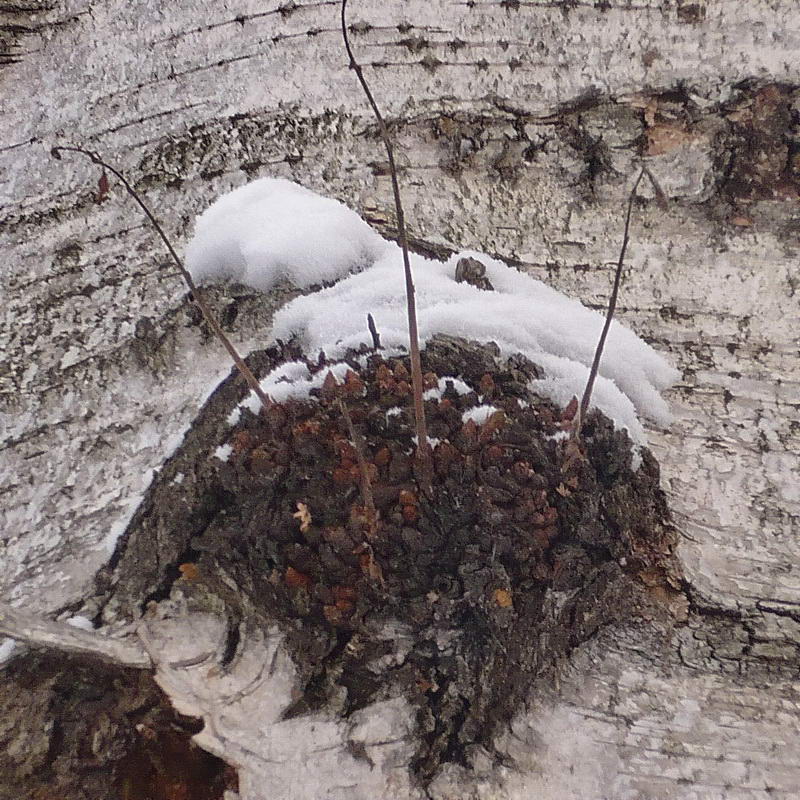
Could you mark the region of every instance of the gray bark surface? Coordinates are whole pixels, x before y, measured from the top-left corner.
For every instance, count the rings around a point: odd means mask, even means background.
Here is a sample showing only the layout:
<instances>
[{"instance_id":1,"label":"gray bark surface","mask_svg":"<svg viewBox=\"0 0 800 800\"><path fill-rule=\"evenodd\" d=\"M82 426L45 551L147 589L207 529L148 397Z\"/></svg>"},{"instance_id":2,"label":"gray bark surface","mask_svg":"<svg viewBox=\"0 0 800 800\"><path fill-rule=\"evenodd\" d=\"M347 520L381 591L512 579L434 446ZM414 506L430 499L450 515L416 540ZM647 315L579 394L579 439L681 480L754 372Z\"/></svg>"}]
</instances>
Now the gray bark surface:
<instances>
[{"instance_id":1,"label":"gray bark surface","mask_svg":"<svg viewBox=\"0 0 800 800\"><path fill-rule=\"evenodd\" d=\"M797 671L800 640L800 456L797 267L800 170L800 23L793 0L593 2L408 2L388 5L367 0L351 4L354 49L395 132L410 235L430 249L471 247L508 259L536 277L599 308L607 301L628 188L642 154L671 201L666 213L650 202L637 210L618 317L674 360L684 376L670 396L676 423L650 436L677 527L688 604L687 621L673 630L610 629L571 655L558 686L542 687L496 747L509 767L476 752L471 773L453 766L429 790L434 797L795 798L800 787ZM221 193L258 175L281 175L344 201L388 234L394 215L383 150L340 44L336 2L129 2L66 0L53 5L13 4L0 20L13 33L15 58L0 64L0 200L2 391L2 516L0 589L5 599L42 614L78 609L156 470L175 448L209 392L230 369L223 350L200 325L153 233L120 190L95 204L97 174L86 161L49 159L52 145L72 143L100 150L132 179L182 245L195 215ZM253 640L246 645L276 667L264 679L244 672L223 690L182 659L155 655L159 680L180 710L206 719L199 741L240 768L242 797L414 796L407 773L409 709L375 708L358 720L275 720L269 735L279 750L317 726L321 744L267 754L249 702L233 713L220 697L291 696L292 668L278 642ZM291 290L267 298L229 287L211 296L233 338L248 352L268 342L270 314ZM341 770L353 724L369 754ZM152 620L150 637L166 652L192 643L170 638ZM294 781L288 791L271 770L276 761ZM215 643L215 619L200 617L196 623Z\"/></svg>"}]
</instances>

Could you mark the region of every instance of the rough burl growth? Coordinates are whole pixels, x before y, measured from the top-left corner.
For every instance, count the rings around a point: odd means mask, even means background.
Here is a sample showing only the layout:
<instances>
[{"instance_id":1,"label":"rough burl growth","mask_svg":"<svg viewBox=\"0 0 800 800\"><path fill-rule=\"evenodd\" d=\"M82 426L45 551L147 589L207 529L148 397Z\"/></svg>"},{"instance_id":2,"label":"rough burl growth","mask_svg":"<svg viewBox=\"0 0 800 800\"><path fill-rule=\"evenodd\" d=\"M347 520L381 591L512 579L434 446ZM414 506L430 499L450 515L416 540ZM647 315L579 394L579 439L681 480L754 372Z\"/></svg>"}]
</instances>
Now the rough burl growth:
<instances>
[{"instance_id":1,"label":"rough burl growth","mask_svg":"<svg viewBox=\"0 0 800 800\"><path fill-rule=\"evenodd\" d=\"M423 354L426 388L439 387L439 379L455 375L475 390L461 395L452 383L426 401L429 433L435 443L433 492L424 495L415 477L413 409L408 361L367 350L351 354L351 369L341 384L330 375L314 398L275 403L256 414L244 410L235 428L221 423L241 394L233 378L211 399L183 448L163 470L117 558L115 583L105 614L135 615L146 601L166 597L175 581L188 590L199 585L225 598L233 616L280 622L305 685L290 714L326 707L345 716L373 701L403 694L417 703L420 740L416 770L424 780L444 761L466 762L472 745L490 746L493 734L530 695L531 685L551 671L557 660L605 625L644 614L661 614L680 586L672 553L675 543L653 458L644 451L642 468L633 472L630 441L599 413L587 416L581 446L565 434L576 406L561 411L526 388L539 369L521 355L500 361L495 347L441 337L430 343ZM221 431L231 450L227 462L213 457L197 431ZM300 356L295 347L276 347L266 353L272 365ZM479 425L463 413L480 403L496 408ZM364 470L368 476L375 512L365 500ZM357 443L349 435L347 415L357 432ZM312 368L327 371L323 358Z\"/></svg>"}]
</instances>

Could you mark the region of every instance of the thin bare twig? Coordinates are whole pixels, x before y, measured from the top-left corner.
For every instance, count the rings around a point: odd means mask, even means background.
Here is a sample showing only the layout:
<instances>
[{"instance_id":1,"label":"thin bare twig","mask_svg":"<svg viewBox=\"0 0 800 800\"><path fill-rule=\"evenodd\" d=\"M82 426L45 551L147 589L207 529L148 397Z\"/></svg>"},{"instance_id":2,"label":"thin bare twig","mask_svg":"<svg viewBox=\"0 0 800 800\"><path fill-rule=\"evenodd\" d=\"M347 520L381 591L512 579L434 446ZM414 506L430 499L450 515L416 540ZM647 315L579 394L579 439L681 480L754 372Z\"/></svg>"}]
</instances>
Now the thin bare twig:
<instances>
[{"instance_id":1,"label":"thin bare twig","mask_svg":"<svg viewBox=\"0 0 800 800\"><path fill-rule=\"evenodd\" d=\"M121 182L129 195L134 199L159 235L171 257L177 266L205 320L215 335L223 345L252 390L266 408L272 401L263 390L255 377L217 321L190 274L184 265L156 217L121 172L106 162L95 152L75 146L58 146L52 148L51 155L60 161L62 152L73 152L86 156L95 164L100 166L103 170L111 173ZM101 180L99 196L104 195L107 189L106 181Z\"/></svg>"},{"instance_id":2,"label":"thin bare twig","mask_svg":"<svg viewBox=\"0 0 800 800\"><path fill-rule=\"evenodd\" d=\"M346 21L346 12L347 0L342 0L341 13L341 26L344 44L349 60L349 65L354 71L373 111L387 154L392 184L398 227L399 240L403 255L410 345L410 354L417 440L417 456L425 485L429 484L432 479L433 471L432 453L428 439L423 397L423 380L420 356L414 285L410 262L407 235L392 144L387 127L350 45Z\"/></svg>"},{"instance_id":3,"label":"thin bare twig","mask_svg":"<svg viewBox=\"0 0 800 800\"><path fill-rule=\"evenodd\" d=\"M380 335L376 327L374 319L371 313L367 313L367 318L368 328L373 341L373 349L377 351L381 349Z\"/></svg>"},{"instance_id":4,"label":"thin bare twig","mask_svg":"<svg viewBox=\"0 0 800 800\"><path fill-rule=\"evenodd\" d=\"M16 609L6 603L0 602L0 634L31 645L96 658L106 663L141 669L150 669L153 663L138 641L132 635L122 639L109 638L98 632L84 630L64 623L51 620Z\"/></svg>"},{"instance_id":5,"label":"thin bare twig","mask_svg":"<svg viewBox=\"0 0 800 800\"><path fill-rule=\"evenodd\" d=\"M365 442L363 436L356 430L344 400L340 397L338 402L347 427L349 436L355 449L361 477L361 492L368 518L369 533L374 533L377 525L377 512L374 501L365 453Z\"/></svg>"},{"instance_id":6,"label":"thin bare twig","mask_svg":"<svg viewBox=\"0 0 800 800\"><path fill-rule=\"evenodd\" d=\"M626 251L629 240L629 232L633 205L637 189L644 175L649 173L646 167L642 167L629 196L624 225L623 239L618 259L613 286L605 321L595 352L587 382L573 428L573 435L575 439L579 439L582 425L588 411L592 392L606 340L615 311Z\"/></svg>"}]
</instances>

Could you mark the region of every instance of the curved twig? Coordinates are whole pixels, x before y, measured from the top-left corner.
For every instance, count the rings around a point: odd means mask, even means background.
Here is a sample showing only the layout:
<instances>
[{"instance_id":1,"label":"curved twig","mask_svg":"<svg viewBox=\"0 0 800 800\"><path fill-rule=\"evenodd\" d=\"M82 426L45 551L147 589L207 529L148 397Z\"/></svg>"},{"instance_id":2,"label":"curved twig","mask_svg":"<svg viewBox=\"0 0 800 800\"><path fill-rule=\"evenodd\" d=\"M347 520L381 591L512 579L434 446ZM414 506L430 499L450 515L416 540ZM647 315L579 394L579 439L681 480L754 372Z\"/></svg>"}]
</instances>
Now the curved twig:
<instances>
[{"instance_id":1,"label":"curved twig","mask_svg":"<svg viewBox=\"0 0 800 800\"><path fill-rule=\"evenodd\" d=\"M217 321L193 279L155 216L123 174L104 160L95 152L75 146L56 146L51 149L51 155L60 161L62 152L73 152L86 156L95 164L114 175L122 184L130 196L135 200L162 240L166 248L179 270L205 320L215 335L224 346L242 375L264 406L269 406L272 401L263 390L255 377Z\"/></svg>"},{"instance_id":2,"label":"curved twig","mask_svg":"<svg viewBox=\"0 0 800 800\"><path fill-rule=\"evenodd\" d=\"M588 411L592 393L604 347L616 307L626 251L629 240L629 233L632 210L637 188L642 179L649 171L646 167L642 167L629 196L624 226L623 239L616 268L614 281L605 321L595 352L587 382L573 428L573 434L575 438L579 438L582 425ZM655 181L651 178L655 186Z\"/></svg>"}]
</instances>

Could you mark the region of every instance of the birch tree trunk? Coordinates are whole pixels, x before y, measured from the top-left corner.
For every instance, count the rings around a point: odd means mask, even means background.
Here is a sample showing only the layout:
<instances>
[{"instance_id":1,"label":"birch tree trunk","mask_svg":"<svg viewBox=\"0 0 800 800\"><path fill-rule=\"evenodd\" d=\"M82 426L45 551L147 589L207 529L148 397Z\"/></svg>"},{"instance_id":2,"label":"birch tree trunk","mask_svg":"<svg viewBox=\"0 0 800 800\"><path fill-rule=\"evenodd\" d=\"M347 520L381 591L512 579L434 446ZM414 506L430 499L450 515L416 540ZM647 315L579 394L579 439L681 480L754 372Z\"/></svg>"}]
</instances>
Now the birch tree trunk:
<instances>
[{"instance_id":1,"label":"birch tree trunk","mask_svg":"<svg viewBox=\"0 0 800 800\"><path fill-rule=\"evenodd\" d=\"M446 765L424 791L431 798L791 798L800 793L800 545L800 460L797 255L800 236L800 20L793 0L643 0L639 2L351 1L353 45L395 135L410 236L432 254L468 247L491 253L595 307L605 306L621 235L623 204L642 157L670 199L667 212L649 203L638 208L618 316L679 366L683 378L670 397L676 423L649 435L676 526L687 610L681 624L611 626L574 651L493 744L496 753L474 752L469 763ZM96 580L153 476L180 441L204 400L230 370L224 351L195 317L180 280L143 218L119 191L97 204L97 174L87 161L50 159L51 146L67 143L98 150L128 175L182 246L196 214L222 193L258 175L285 176L348 204L388 236L394 231L391 189L380 141L341 46L338 2L59 0L0 5L0 137L2 284L2 596L17 607L49 616L95 615ZM297 676L277 631L247 637L236 672L209 672L226 646L224 620L173 600L139 627L159 682L179 711L205 720L196 741L238 769L241 797L425 797L408 772L415 736L412 711L400 698L374 705L348 720L323 715L282 719ZM245 352L267 345L271 313L293 293L290 286L267 297L230 286L211 297L230 335Z\"/></svg>"}]
</instances>

